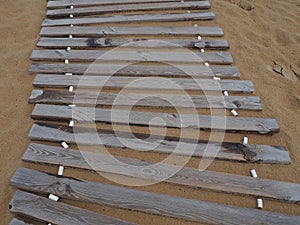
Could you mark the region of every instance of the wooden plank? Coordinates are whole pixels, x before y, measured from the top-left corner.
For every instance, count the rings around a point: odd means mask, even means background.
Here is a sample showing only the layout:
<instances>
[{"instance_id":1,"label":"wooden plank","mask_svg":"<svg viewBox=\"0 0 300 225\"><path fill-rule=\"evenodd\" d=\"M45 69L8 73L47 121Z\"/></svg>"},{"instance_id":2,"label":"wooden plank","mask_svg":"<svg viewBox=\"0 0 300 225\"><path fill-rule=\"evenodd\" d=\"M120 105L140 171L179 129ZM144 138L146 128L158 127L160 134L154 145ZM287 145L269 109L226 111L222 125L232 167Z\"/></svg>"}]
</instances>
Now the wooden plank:
<instances>
[{"instance_id":1,"label":"wooden plank","mask_svg":"<svg viewBox=\"0 0 300 225\"><path fill-rule=\"evenodd\" d=\"M71 9L71 8L62 9L48 10L46 14L49 17L67 17L71 14L75 16L83 16L102 15L108 13L136 12L137 11L156 11L179 10L191 10L208 9L211 7L209 1L193 1L189 2L180 2L182 3L174 2L158 2L154 4L150 3L133 4L119 5L98 6L94 7L76 8Z\"/></svg>"},{"instance_id":2,"label":"wooden plank","mask_svg":"<svg viewBox=\"0 0 300 225\"><path fill-rule=\"evenodd\" d=\"M158 66L156 65L139 65L117 64L100 64L95 64L32 64L29 71L33 73L60 74L71 73L79 75L86 74L86 75L109 76L113 75L116 76L149 76L172 77L182 77L205 78L209 77L211 78L215 76L223 78L240 78L240 73L237 67L233 66L212 66L208 67L199 65L165 65L163 64Z\"/></svg>"},{"instance_id":3,"label":"wooden plank","mask_svg":"<svg viewBox=\"0 0 300 225\"><path fill-rule=\"evenodd\" d=\"M127 124L143 126L148 126L150 122L153 118L160 118L165 122L163 123L157 120L151 122L151 126L179 128L190 128L195 129L234 132L254 132L262 134L270 134L279 132L279 127L275 119L244 117L232 117L214 116L185 114L180 114L163 113L120 110L103 109L84 107L75 107L48 105L39 104L35 106L31 116L34 119L50 120L59 121L64 121L64 122L72 120L78 122L97 122L119 124Z\"/></svg>"},{"instance_id":4,"label":"wooden plank","mask_svg":"<svg viewBox=\"0 0 300 225\"><path fill-rule=\"evenodd\" d=\"M123 52L123 57L124 61L145 62L182 62L186 59L179 56L187 56L195 58L191 61L196 61L198 58L198 64L202 63L207 62L211 64L220 64L229 65L233 63L232 55L228 52L203 52L197 53L197 56L192 54L191 52L180 53L176 52L169 52L163 53L155 52L157 53L132 52L128 51L127 53ZM30 59L34 61L59 61L63 62L66 58L67 59L72 62L96 62L115 61L110 57L114 57L114 53L106 52L108 51L90 50L70 50L70 51L59 49L54 50L33 50L32 54ZM126 55L128 55L128 60L125 59ZM116 60L117 62L123 60ZM105 58L107 54L107 59ZM158 58L155 57L158 56Z\"/></svg>"},{"instance_id":5,"label":"wooden plank","mask_svg":"<svg viewBox=\"0 0 300 225\"><path fill-rule=\"evenodd\" d=\"M162 181L167 183L176 184L213 191L231 194L243 195L257 197L261 197L270 199L300 204L300 184L263 179L218 172L208 171L198 171L200 170L185 167L181 168L173 165L161 163L154 168L152 162L115 156L112 157L106 154L68 149L68 150L47 145L31 143L26 151L22 159L27 162L38 163L42 163L54 165L62 165L66 167L85 169L100 172L112 173L147 180ZM12 179L16 183L20 184L24 181L29 187L35 178L18 181L22 177L27 177L25 173L22 169ZM149 168L150 173L146 174L141 171L145 167ZM122 164L117 164L115 160L122 162ZM130 165L139 165L139 167L134 167Z\"/></svg>"},{"instance_id":6,"label":"wooden plank","mask_svg":"<svg viewBox=\"0 0 300 225\"><path fill-rule=\"evenodd\" d=\"M144 35L157 36L196 36L201 35L201 37L221 37L224 35L223 30L219 27L208 27L200 26L194 27L172 26L116 26L76 26L72 27L68 26L59 26L57 27L42 27L40 32L40 36L49 37L67 37L71 34L75 37L87 37L91 38L94 37L117 36L131 35L135 37L139 35L146 36Z\"/></svg>"},{"instance_id":7,"label":"wooden plank","mask_svg":"<svg viewBox=\"0 0 300 225\"><path fill-rule=\"evenodd\" d=\"M293 224L291 225L299 224L300 217L248 208L243 208L189 199L162 194L148 192L111 185L66 177L60 177L42 172L30 170L26 169L28 179L35 178L32 188L27 188L37 192L47 194L51 193L67 199L76 200L111 206L135 211L188 220L201 223L214 224L262 224ZM26 201L27 206L28 200L32 200L31 204L34 209L39 207L43 208L42 204L37 201L36 196L18 191L14 201L11 203L15 205L13 209L19 206L18 202L22 202ZM56 203L49 203L50 200L42 199L48 204L58 205ZM22 180L27 178L18 176ZM25 181L22 187L26 186Z\"/></svg>"},{"instance_id":8,"label":"wooden plank","mask_svg":"<svg viewBox=\"0 0 300 225\"><path fill-rule=\"evenodd\" d=\"M230 53L226 52L207 52L203 53L201 52L194 54L190 52L182 52L182 53L173 51L171 52L142 52L134 51L120 52L120 57L117 55L119 52L110 51L88 50L69 50L71 51L55 49L57 50L33 50L32 54L30 59L34 61L63 61L66 59L73 62L95 62L93 61L104 62L106 61L111 62L157 62L162 63L166 62L183 63L202 63L207 62L211 64L220 64L229 65L233 63L233 59Z\"/></svg>"},{"instance_id":9,"label":"wooden plank","mask_svg":"<svg viewBox=\"0 0 300 225\"><path fill-rule=\"evenodd\" d=\"M10 203L10 211L15 214L33 218L47 222L59 225L65 225L69 224L78 225L83 225L116 224L124 225L127 224L134 224L130 223L93 212L69 205L44 198L36 195L21 191L16 191L14 196Z\"/></svg>"},{"instance_id":10,"label":"wooden plank","mask_svg":"<svg viewBox=\"0 0 300 225\"><path fill-rule=\"evenodd\" d=\"M30 223L30 224L21 220L14 218L13 219L10 223L9 225L32 225L32 223Z\"/></svg>"},{"instance_id":11,"label":"wooden plank","mask_svg":"<svg viewBox=\"0 0 300 225\"><path fill-rule=\"evenodd\" d=\"M72 4L75 8L80 7L85 7L98 6L111 5L128 4L132 4L151 3L172 2L177 2L178 4L178 0L113 0L115 1L107 0L100 0L102 1L96 0L84 0L86 1L78 0L63 0L57 1L51 0L53 1L48 1L47 8L50 9L63 8L70 7ZM192 0L187 0L190 1L194 1Z\"/></svg>"},{"instance_id":12,"label":"wooden plank","mask_svg":"<svg viewBox=\"0 0 300 225\"><path fill-rule=\"evenodd\" d=\"M127 106L148 107L161 107L168 108L172 107L183 108L205 108L214 109L212 108L221 109L232 109L262 110L262 108L259 97L255 96L207 96L191 95L187 96L185 95L153 94L136 94L132 93L128 94L124 93L120 94L116 93L104 92L99 93L95 92L80 92L76 93L72 92L55 91L49 90L33 90L29 102L31 103L54 104L66 105L73 104L85 106Z\"/></svg>"},{"instance_id":13,"label":"wooden plank","mask_svg":"<svg viewBox=\"0 0 300 225\"><path fill-rule=\"evenodd\" d=\"M147 39L143 38L139 39L138 38L132 39L103 38L47 38L43 37L45 38L40 38L37 44L38 47L53 48L65 48L69 47L82 48L115 47L129 48L133 48L131 51L137 51L133 49L136 48L169 48L169 51L165 53L171 55L169 54L173 53L172 49L185 47L190 48L210 49L219 50L224 50L229 48L229 43L225 40L214 40L178 39ZM150 51L154 54L162 54L165 52ZM187 51L185 52L180 52L187 55L189 52L189 57L191 57L192 53ZM63 54L63 51L57 50L62 54ZM175 54L180 54L178 50ZM116 50L116 52L120 52L120 50Z\"/></svg>"},{"instance_id":14,"label":"wooden plank","mask_svg":"<svg viewBox=\"0 0 300 225\"><path fill-rule=\"evenodd\" d=\"M96 145L139 151L149 150L151 148L153 152L167 154L171 153L176 155L189 156L208 158L214 157L218 160L225 160L247 162L252 162L278 164L290 164L291 162L288 152L284 147L257 145L245 145L238 143L209 143L202 141L195 143L195 140L183 139L180 140L180 149L175 150L179 143L179 139L177 138L156 136L152 135L150 139L147 135L135 133L135 139L132 138L132 135L125 132L118 132L118 137L111 131L98 129L95 133L94 129L76 127L75 129L76 133L74 135L74 130L67 126L43 123L37 123L32 126L29 136L32 140L37 140L54 142L58 142L60 143L64 141L71 144ZM141 141L147 137L147 142ZM123 143L130 143L129 147ZM219 150L216 155L216 150Z\"/></svg>"},{"instance_id":15,"label":"wooden plank","mask_svg":"<svg viewBox=\"0 0 300 225\"><path fill-rule=\"evenodd\" d=\"M97 17L82 18L62 19L45 19L42 24L43 27L49 26L53 26L72 25L70 24L77 25L97 24L120 23L131 23L138 22L136 23L147 22L174 22L192 20L190 21L199 20L210 20L214 19L215 15L211 12L198 12L196 13L181 13L167 14L169 13L163 14L149 14L127 15L120 15Z\"/></svg>"},{"instance_id":16,"label":"wooden plank","mask_svg":"<svg viewBox=\"0 0 300 225\"><path fill-rule=\"evenodd\" d=\"M241 93L252 93L254 90L253 83L248 80L224 80L202 79L169 78L168 79L148 78L139 78L123 76L121 77L113 76L109 78L102 76L85 76L75 75L71 76L51 75L52 74L44 75L38 74L35 79L33 83L34 87L42 87L65 88L72 86L82 88L94 88L119 89L123 88L130 89L135 89L160 90L162 89L169 90L212 91L220 92L225 90L229 92Z\"/></svg>"}]
</instances>

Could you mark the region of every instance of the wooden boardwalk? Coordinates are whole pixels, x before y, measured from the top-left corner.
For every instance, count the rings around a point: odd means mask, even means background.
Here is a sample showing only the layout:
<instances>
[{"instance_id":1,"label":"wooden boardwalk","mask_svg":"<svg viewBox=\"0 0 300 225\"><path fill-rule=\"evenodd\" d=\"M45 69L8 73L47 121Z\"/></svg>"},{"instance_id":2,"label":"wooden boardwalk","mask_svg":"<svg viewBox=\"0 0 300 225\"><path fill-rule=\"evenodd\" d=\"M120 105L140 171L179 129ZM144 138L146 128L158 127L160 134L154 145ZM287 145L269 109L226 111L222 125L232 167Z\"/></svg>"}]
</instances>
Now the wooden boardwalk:
<instances>
[{"instance_id":1,"label":"wooden boardwalk","mask_svg":"<svg viewBox=\"0 0 300 225\"><path fill-rule=\"evenodd\" d=\"M154 127L160 129L180 131L230 133L234 136L241 134L271 135L280 131L277 119L260 117L263 106L251 80L242 80L238 67L234 65L234 57L230 52L230 42L223 38L224 32L220 27L211 25L215 17L209 1L205 0L59 0L48 0L46 17L42 23L37 49L32 51L30 73L35 75L32 93L28 102L35 105L30 117L35 120L30 130L29 137L32 142L26 150L22 158L25 162L59 167L58 175L20 167L12 177L10 184L18 189L9 206L10 210L16 217L11 221L11 225L51 223L63 225L86 224L136 224L131 221L120 219L117 213L112 217L90 211L71 204L75 201L88 203L142 213L173 218L180 223L187 221L209 224L300 224L300 217L262 210L220 204L119 186L64 176L64 168L100 172L132 179L166 183L171 187L190 188L252 198L261 198L291 204L300 204L300 184L210 171L200 171L193 168L165 163L155 164L152 160L143 159L145 152L151 147L154 158L162 156L186 157L221 160L244 164L249 163L258 163L286 165L292 163L286 146L265 145L253 139L250 143L210 141L205 138L182 138L178 136L163 136L159 133L122 131L117 133L111 128L102 129L101 125L140 128ZM124 156L112 156L105 153L92 152L94 147L113 149ZM256 116L230 116L230 110L242 111ZM129 154L140 155L140 159L132 158ZM60 198L68 200L72 203L59 202ZM86 147L84 151L76 149L82 145ZM191 21L202 25L190 25ZM40 194L50 196L45 199ZM189 113L180 112L186 109ZM220 113L215 115L212 111Z\"/></svg>"}]
</instances>

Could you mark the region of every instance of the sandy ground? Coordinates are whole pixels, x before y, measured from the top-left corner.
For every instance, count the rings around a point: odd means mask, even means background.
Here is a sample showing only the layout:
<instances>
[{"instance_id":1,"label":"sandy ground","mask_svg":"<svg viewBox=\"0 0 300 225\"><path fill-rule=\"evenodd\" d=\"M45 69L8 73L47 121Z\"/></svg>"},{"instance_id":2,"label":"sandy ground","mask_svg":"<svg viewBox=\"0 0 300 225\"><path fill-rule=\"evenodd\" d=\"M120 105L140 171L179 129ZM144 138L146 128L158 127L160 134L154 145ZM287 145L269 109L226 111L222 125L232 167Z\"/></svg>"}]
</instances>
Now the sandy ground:
<instances>
[{"instance_id":1,"label":"sandy ground","mask_svg":"<svg viewBox=\"0 0 300 225\"><path fill-rule=\"evenodd\" d=\"M260 96L264 109L262 113L239 112L243 116L273 117L278 120L281 130L279 134L268 136L249 135L250 143L277 145L284 145L288 147L292 160L292 165L258 165L216 161L208 169L218 171L244 175L249 175L250 168L256 168L259 177L300 183L300 156L299 151L300 137L300 84L299 80L300 66L299 48L300 44L300 5L298 0L288 0L284 1L274 0L265 1L261 0L214 0L212 9L216 16L216 20L207 24L220 26L224 29L225 37L229 40L235 63L239 68L243 79L251 79L254 83L256 90L255 94ZM50 172L56 172L57 168L48 166L27 164L22 162L21 158L29 142L27 135L33 122L30 117L33 106L26 103L32 89L33 76L29 75L27 71L31 63L29 59L30 54L39 36L40 25L45 15L46 1L34 0L1 0L0 17L0 52L0 103L0 158L1 162L0 171L1 176L0 187L0 205L1 224L8 224L12 217L8 209L8 204L16 190L8 186L9 180L18 167L25 166ZM256 204L255 198L237 196L192 189L174 185L158 184L138 189L197 199L245 207L255 208ZM141 224L196 224L167 218L88 204L84 204L76 202L63 201L98 212ZM273 201L264 201L265 210L300 215L300 206ZM67 169L64 174L91 180L109 182L101 177L91 172ZM136 153L128 153L129 156L155 161L160 160L163 156L148 153L143 155ZM240 141L243 135L235 134L229 134L225 136L225 141ZM200 160L194 159L189 162L188 166L196 168ZM184 23L191 26L192 22Z\"/></svg>"}]
</instances>

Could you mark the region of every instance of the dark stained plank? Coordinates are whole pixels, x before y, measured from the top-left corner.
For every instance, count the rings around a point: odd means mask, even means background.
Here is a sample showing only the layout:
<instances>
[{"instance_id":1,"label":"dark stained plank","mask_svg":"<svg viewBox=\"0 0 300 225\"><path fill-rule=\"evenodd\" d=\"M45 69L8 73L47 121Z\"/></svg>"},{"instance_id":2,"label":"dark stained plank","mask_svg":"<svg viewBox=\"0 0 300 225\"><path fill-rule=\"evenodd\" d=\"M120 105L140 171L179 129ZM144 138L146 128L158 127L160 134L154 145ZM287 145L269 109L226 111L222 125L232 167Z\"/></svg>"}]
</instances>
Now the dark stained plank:
<instances>
[{"instance_id":1,"label":"dark stained plank","mask_svg":"<svg viewBox=\"0 0 300 225\"><path fill-rule=\"evenodd\" d=\"M78 122L100 122L118 124L127 124L144 126L148 126L150 122L153 118L160 118L165 122L163 123L157 120L152 121L150 125L160 127L187 128L209 130L216 130L232 132L256 132L262 134L267 134L279 132L279 127L275 119L244 117L232 117L214 116L185 114L179 114L148 112L104 109L84 107L74 107L51 105L37 104L30 116L34 119L62 121L68 121L72 120Z\"/></svg>"},{"instance_id":2,"label":"dark stained plank","mask_svg":"<svg viewBox=\"0 0 300 225\"><path fill-rule=\"evenodd\" d=\"M120 13L124 12L147 11L155 11L160 10L158 11L173 10L190 10L209 9L210 5L208 1L192 1L190 2L180 2L182 3L174 2L168 2L166 3L162 2L158 2L154 4L150 3L134 4L119 5L101 6L92 7L78 8L57 9L53 10L48 10L46 14L49 17L67 17L71 14L75 16L83 16L102 15L106 13Z\"/></svg>"},{"instance_id":3,"label":"dark stained plank","mask_svg":"<svg viewBox=\"0 0 300 225\"><path fill-rule=\"evenodd\" d=\"M70 50L70 51L59 49L54 50L33 50L32 54L30 59L34 61L59 61L63 62L66 58L71 62L103 62L107 61L114 62L130 61L137 62L157 62L161 63L166 62L186 62L184 61L196 63L197 59L199 64L206 62L213 64L220 64L229 65L233 63L232 55L228 52L201 52L194 55L191 53L166 52L164 53L155 52L151 53L132 51L124 52L122 59L115 60L112 58L117 57L114 53L111 53L106 51L92 50ZM189 57L192 59L181 58L183 57ZM129 57L126 60L126 54Z\"/></svg>"},{"instance_id":4,"label":"dark stained plank","mask_svg":"<svg viewBox=\"0 0 300 225\"><path fill-rule=\"evenodd\" d=\"M173 77L182 77L205 78L209 77L211 78L215 76L223 78L240 78L240 73L237 67L227 66L212 66L208 67L200 65L188 65L190 66L182 65L166 65L162 64L158 66L156 65L139 65L117 64L32 64L30 68L30 73L35 73L58 74L71 73L80 75L85 74L90 75L109 76L113 74L115 76L150 76Z\"/></svg>"},{"instance_id":5,"label":"dark stained plank","mask_svg":"<svg viewBox=\"0 0 300 225\"><path fill-rule=\"evenodd\" d=\"M248 208L243 208L183 198L132 189L111 185L66 177L60 177L42 172L26 169L21 169L24 171L26 170L27 174L23 176L18 175L20 182L28 177L28 179L35 177L33 185L27 189L40 193L48 194L51 193L64 198L80 201L88 202L131 210L141 212L194 221L201 223L216 224L245 224L249 225L254 224L292 224L292 225L299 224L300 217ZM28 200L32 200L32 208L42 207L42 204L36 201L36 196L18 191L12 203L16 205L13 209L22 204L25 201L28 206ZM16 184L17 187L28 188L25 182L21 185ZM42 199L48 204L58 205L55 203L49 203L50 200ZM15 184L14 179L10 183ZM17 173L21 173L19 169Z\"/></svg>"},{"instance_id":6,"label":"dark stained plank","mask_svg":"<svg viewBox=\"0 0 300 225\"><path fill-rule=\"evenodd\" d=\"M53 26L72 25L70 24L77 25L97 24L118 23L131 23L135 22L139 23L144 22L174 22L192 20L192 21L197 20L210 20L214 19L215 15L211 12L201 12L199 13L185 13L163 14L149 14L127 15L117 15L111 16L95 17L83 18L61 19L45 19L42 24L42 26Z\"/></svg>"},{"instance_id":7,"label":"dark stained plank","mask_svg":"<svg viewBox=\"0 0 300 225\"><path fill-rule=\"evenodd\" d=\"M122 175L142 179L167 182L167 183L176 184L231 194L244 195L259 197L300 204L300 184L264 179L250 177L210 171L200 171L195 169L184 167L180 169L176 166L168 164L161 163L154 168L153 163L151 162L115 156L112 158L110 155L79 150L66 149L45 145L32 143L26 151L22 159L27 162L38 163L42 163L54 165L61 165L69 167L98 171ZM19 177L26 177L21 169L18 176L17 174L12 178L16 183ZM151 171L147 175L141 170L146 167ZM33 181L27 180L21 180L28 185ZM139 165L139 167L134 167L131 165ZM117 164L115 160L122 162Z\"/></svg>"},{"instance_id":8,"label":"dark stained plank","mask_svg":"<svg viewBox=\"0 0 300 225\"><path fill-rule=\"evenodd\" d=\"M121 94L106 92L96 93L98 92L70 92L46 90L33 90L29 102L31 103L54 104L66 105L73 104L85 106L126 106L149 107L161 107L170 108L174 107L181 108L206 108L213 109L211 108L222 109L239 109L256 110L261 111L262 107L260 102L260 98L256 96L219 96L189 95L151 94L147 94L121 93Z\"/></svg>"},{"instance_id":9,"label":"dark stained plank","mask_svg":"<svg viewBox=\"0 0 300 225\"><path fill-rule=\"evenodd\" d=\"M65 88L72 86L80 88L95 88L118 89L122 88L131 89L138 89L163 90L161 89L170 90L175 90L214 91L218 92L225 91L241 93L252 93L254 90L253 83L248 80L224 80L202 79L169 78L168 79L148 78L140 78L123 76L121 77L113 76L109 78L102 76L85 76L75 75L71 76L51 75L52 74L44 75L38 74L35 79L33 83L34 87L42 87Z\"/></svg>"},{"instance_id":10,"label":"dark stained plank","mask_svg":"<svg viewBox=\"0 0 300 225\"><path fill-rule=\"evenodd\" d=\"M72 35L75 37L90 37L88 38L96 37L115 36L130 35L135 36L142 35L171 36L196 36L200 35L203 37L221 37L224 35L223 30L219 27L198 26L196 27L170 26L115 26L76 26L72 27L68 26L60 26L56 27L42 27L40 32L40 36L49 37L60 37Z\"/></svg>"},{"instance_id":11,"label":"dark stained plank","mask_svg":"<svg viewBox=\"0 0 300 225\"><path fill-rule=\"evenodd\" d=\"M15 214L33 218L46 222L48 222L59 225L91 225L108 224L106 225L115 224L121 224L119 225L132 224L124 221L109 217L76 207L62 203L53 201L46 198L25 192L21 191L17 191L10 203L10 211Z\"/></svg>"},{"instance_id":12,"label":"dark stained plank","mask_svg":"<svg viewBox=\"0 0 300 225\"><path fill-rule=\"evenodd\" d=\"M190 48L211 49L220 50L224 50L229 48L229 43L225 40L214 40L178 39L148 39L142 38L128 39L106 38L47 38L43 37L45 38L40 38L37 44L38 47L55 48L65 48L70 47L83 48L92 47L90 48L105 47L116 47L139 48L169 48L169 50L161 53L162 54L169 54L169 56L173 53L172 49L185 47ZM192 57L192 53L191 53L186 50L185 52L180 52L187 55L189 52L189 57ZM152 54L159 54L159 52L152 51ZM63 54L63 51L57 50L61 54ZM113 50L116 52L121 52L118 50ZM177 50L176 54L181 54ZM132 52L137 50L132 49Z\"/></svg>"},{"instance_id":13,"label":"dark stained plank","mask_svg":"<svg viewBox=\"0 0 300 225\"><path fill-rule=\"evenodd\" d=\"M63 8L70 7L72 4L75 8L80 7L87 7L96 6L111 5L128 4L132 4L151 3L172 2L177 2L178 4L178 0L113 0L115 1L107 0L100 0L102 1L96 0L83 0L85 1L79 0L63 0L57 1L51 0L53 1L48 1L47 8L50 9ZM194 0L188 0L188 2L192 1Z\"/></svg>"},{"instance_id":14,"label":"dark stained plank","mask_svg":"<svg viewBox=\"0 0 300 225\"><path fill-rule=\"evenodd\" d=\"M131 135L125 132L118 132L118 137L111 131L100 129L96 131L93 129L77 127L73 129L67 126L43 123L37 123L32 126L29 136L32 140L48 141L53 142L61 142L65 141L71 144L96 145L132 150L141 151L152 149L153 152L169 154L170 153L178 155L210 158L217 155L215 159L224 160L247 162L269 163L274 164L290 164L291 162L288 152L284 147L257 145L245 145L238 143L209 143L201 141L197 142L193 140L184 139L180 140L180 149L174 151L179 143L178 138L155 136L154 135L150 138L146 135L135 133L134 134L136 138L133 139ZM147 142L141 141L147 137ZM123 141L119 142L121 137ZM131 146L127 146L129 142Z\"/></svg>"}]
</instances>

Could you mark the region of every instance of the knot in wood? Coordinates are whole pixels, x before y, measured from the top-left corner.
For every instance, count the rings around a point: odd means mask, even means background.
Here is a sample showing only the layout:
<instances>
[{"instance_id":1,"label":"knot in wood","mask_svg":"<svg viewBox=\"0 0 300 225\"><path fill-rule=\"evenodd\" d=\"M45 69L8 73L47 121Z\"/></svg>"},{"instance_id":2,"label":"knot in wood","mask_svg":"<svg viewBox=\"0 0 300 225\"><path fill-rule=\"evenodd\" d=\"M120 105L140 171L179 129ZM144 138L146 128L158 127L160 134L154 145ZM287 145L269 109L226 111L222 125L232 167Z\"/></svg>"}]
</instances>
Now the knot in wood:
<instances>
[{"instance_id":1,"label":"knot in wood","mask_svg":"<svg viewBox=\"0 0 300 225\"><path fill-rule=\"evenodd\" d=\"M106 41L106 39L104 38L97 38L99 39L95 39L95 44L100 45L105 45Z\"/></svg>"},{"instance_id":2,"label":"knot in wood","mask_svg":"<svg viewBox=\"0 0 300 225\"><path fill-rule=\"evenodd\" d=\"M65 183L57 182L52 185L51 185L50 189L51 189L56 193L60 195L65 195L70 196L72 193L72 189L70 185L71 184Z\"/></svg>"}]
</instances>

